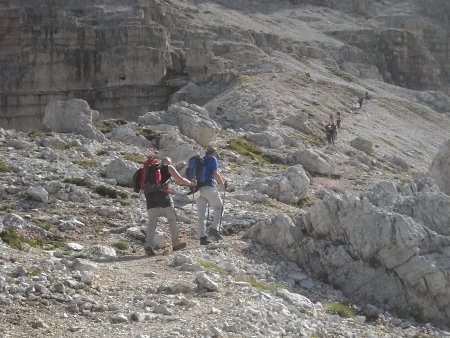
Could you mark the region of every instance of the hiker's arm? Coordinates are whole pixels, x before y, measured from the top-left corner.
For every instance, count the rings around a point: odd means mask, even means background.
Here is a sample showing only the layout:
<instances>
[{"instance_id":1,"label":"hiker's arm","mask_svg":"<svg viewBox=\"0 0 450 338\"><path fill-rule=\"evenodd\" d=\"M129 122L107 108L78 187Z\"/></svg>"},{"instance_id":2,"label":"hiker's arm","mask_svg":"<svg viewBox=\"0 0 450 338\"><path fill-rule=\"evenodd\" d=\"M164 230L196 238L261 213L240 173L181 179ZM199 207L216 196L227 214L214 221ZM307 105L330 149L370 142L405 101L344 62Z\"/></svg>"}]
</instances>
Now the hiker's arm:
<instances>
[{"instance_id":1,"label":"hiker's arm","mask_svg":"<svg viewBox=\"0 0 450 338\"><path fill-rule=\"evenodd\" d=\"M175 181L181 185L191 186L195 186L196 185L195 182L192 182L187 179L182 177L178 172L172 165L168 165L168 169L170 174L174 179Z\"/></svg>"},{"instance_id":2,"label":"hiker's arm","mask_svg":"<svg viewBox=\"0 0 450 338\"><path fill-rule=\"evenodd\" d=\"M219 185L225 186L225 183L220 174L216 171L214 171L213 175L215 179Z\"/></svg>"}]
</instances>

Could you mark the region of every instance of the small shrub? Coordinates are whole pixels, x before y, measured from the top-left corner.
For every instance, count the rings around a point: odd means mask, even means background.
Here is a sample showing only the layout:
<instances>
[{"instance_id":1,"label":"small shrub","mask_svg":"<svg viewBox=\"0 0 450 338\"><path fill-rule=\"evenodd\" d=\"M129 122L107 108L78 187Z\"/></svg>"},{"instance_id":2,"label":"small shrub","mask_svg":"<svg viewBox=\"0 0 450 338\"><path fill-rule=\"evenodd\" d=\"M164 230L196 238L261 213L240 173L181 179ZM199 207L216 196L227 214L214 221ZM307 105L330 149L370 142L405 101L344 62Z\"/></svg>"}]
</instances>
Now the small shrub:
<instances>
[{"instance_id":1,"label":"small shrub","mask_svg":"<svg viewBox=\"0 0 450 338\"><path fill-rule=\"evenodd\" d=\"M114 246L115 247L120 250L127 250L129 246L125 241L119 241L115 243Z\"/></svg>"},{"instance_id":2,"label":"small shrub","mask_svg":"<svg viewBox=\"0 0 450 338\"><path fill-rule=\"evenodd\" d=\"M97 187L94 189L94 192L102 196L114 199L116 199L119 195L117 190L113 188L106 186L102 185Z\"/></svg>"},{"instance_id":3,"label":"small shrub","mask_svg":"<svg viewBox=\"0 0 450 338\"><path fill-rule=\"evenodd\" d=\"M43 243L41 238L39 238L38 234L33 233L22 229L19 233L16 229L9 227L5 227L0 236L0 238L11 247L15 248L19 250L23 250L23 244L26 243L33 247L42 247Z\"/></svg>"},{"instance_id":4,"label":"small shrub","mask_svg":"<svg viewBox=\"0 0 450 338\"><path fill-rule=\"evenodd\" d=\"M218 266L214 263L213 262L200 260L196 263L205 269L208 270L212 270L219 274L222 278L223 277L225 276L225 272Z\"/></svg>"},{"instance_id":5,"label":"small shrub","mask_svg":"<svg viewBox=\"0 0 450 338\"><path fill-rule=\"evenodd\" d=\"M241 79L241 84L245 84L250 82L251 80L251 76L249 75L241 75L240 81Z\"/></svg>"},{"instance_id":6,"label":"small shrub","mask_svg":"<svg viewBox=\"0 0 450 338\"><path fill-rule=\"evenodd\" d=\"M31 137L42 137L46 134L45 133L37 129L33 128L32 128L28 134Z\"/></svg>"},{"instance_id":7,"label":"small shrub","mask_svg":"<svg viewBox=\"0 0 450 338\"><path fill-rule=\"evenodd\" d=\"M92 159L82 159L78 160L74 160L73 163L84 167L87 168L89 168L96 167L97 163L96 160Z\"/></svg>"},{"instance_id":8,"label":"small shrub","mask_svg":"<svg viewBox=\"0 0 450 338\"><path fill-rule=\"evenodd\" d=\"M106 155L108 152L109 151L105 149L101 149L97 151L96 154L98 156Z\"/></svg>"},{"instance_id":9,"label":"small shrub","mask_svg":"<svg viewBox=\"0 0 450 338\"><path fill-rule=\"evenodd\" d=\"M147 140L151 141L157 138L158 137L158 133L155 131L149 128L138 128L137 130L139 134L140 134L146 138Z\"/></svg>"},{"instance_id":10,"label":"small shrub","mask_svg":"<svg viewBox=\"0 0 450 338\"><path fill-rule=\"evenodd\" d=\"M144 162L144 158L142 156L131 153L122 153L123 158L130 161L140 164L142 164Z\"/></svg>"},{"instance_id":11,"label":"small shrub","mask_svg":"<svg viewBox=\"0 0 450 338\"><path fill-rule=\"evenodd\" d=\"M297 206L300 208L307 207L305 206L310 206L311 204L311 200L309 196L306 196L304 197L300 200L297 202Z\"/></svg>"},{"instance_id":12,"label":"small shrub","mask_svg":"<svg viewBox=\"0 0 450 338\"><path fill-rule=\"evenodd\" d=\"M86 177L82 178L83 177L70 177L72 178L67 178L62 181L65 183L73 184L79 186L84 186L88 187L92 186L93 183L91 179Z\"/></svg>"},{"instance_id":13,"label":"small shrub","mask_svg":"<svg viewBox=\"0 0 450 338\"><path fill-rule=\"evenodd\" d=\"M0 161L0 172L6 173L7 172L12 172L14 171L11 166L7 163L1 160Z\"/></svg>"},{"instance_id":14,"label":"small shrub","mask_svg":"<svg viewBox=\"0 0 450 338\"><path fill-rule=\"evenodd\" d=\"M355 82L355 78L348 73L345 72L339 69L332 67L326 67L326 69L336 76L337 76L343 79L348 82Z\"/></svg>"},{"instance_id":15,"label":"small shrub","mask_svg":"<svg viewBox=\"0 0 450 338\"><path fill-rule=\"evenodd\" d=\"M352 318L356 316L356 310L350 306L345 304L339 303L329 303L325 305L325 309L329 311L337 314L342 317L348 318Z\"/></svg>"},{"instance_id":16,"label":"small shrub","mask_svg":"<svg viewBox=\"0 0 450 338\"><path fill-rule=\"evenodd\" d=\"M263 150L253 143L249 141L245 140L241 138L236 138L228 141L228 146L234 151L241 154L252 158L255 162L266 164L273 163L277 164L280 161L275 157L264 153Z\"/></svg>"},{"instance_id":17,"label":"small shrub","mask_svg":"<svg viewBox=\"0 0 450 338\"><path fill-rule=\"evenodd\" d=\"M87 286L87 285L83 283L79 283L75 285L74 288L74 289L78 290L82 290L86 288Z\"/></svg>"}]
</instances>

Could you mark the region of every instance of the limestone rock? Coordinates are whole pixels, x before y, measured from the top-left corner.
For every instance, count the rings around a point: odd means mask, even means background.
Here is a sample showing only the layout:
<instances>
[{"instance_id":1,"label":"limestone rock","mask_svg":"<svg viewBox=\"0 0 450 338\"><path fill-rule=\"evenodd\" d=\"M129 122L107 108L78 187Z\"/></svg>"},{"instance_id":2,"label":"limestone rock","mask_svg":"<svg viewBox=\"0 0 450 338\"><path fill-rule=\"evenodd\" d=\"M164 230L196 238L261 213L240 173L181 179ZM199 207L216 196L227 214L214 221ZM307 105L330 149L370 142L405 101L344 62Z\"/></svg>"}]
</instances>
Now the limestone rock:
<instances>
[{"instance_id":1,"label":"limestone rock","mask_svg":"<svg viewBox=\"0 0 450 338\"><path fill-rule=\"evenodd\" d=\"M438 152L435 156L430 166L429 170L429 174L435 179L437 184L442 191L450 196L450 177L449 172L450 174L450 140L449 140L441 146Z\"/></svg>"},{"instance_id":2,"label":"limestone rock","mask_svg":"<svg viewBox=\"0 0 450 338\"><path fill-rule=\"evenodd\" d=\"M307 195L310 182L302 166L296 165L289 168L268 178L256 180L247 186L247 189L251 189L256 188L259 192L286 203L297 203Z\"/></svg>"},{"instance_id":3,"label":"limestone rock","mask_svg":"<svg viewBox=\"0 0 450 338\"><path fill-rule=\"evenodd\" d=\"M290 162L293 163L302 165L304 169L313 174L326 175L330 175L335 173L335 166L330 158L317 149L307 148L305 149L301 149L294 152L290 155Z\"/></svg>"},{"instance_id":4,"label":"limestone rock","mask_svg":"<svg viewBox=\"0 0 450 338\"><path fill-rule=\"evenodd\" d=\"M43 123L44 127L52 131L64 133L74 132L91 139L95 139L99 141L104 141L105 139L103 135L93 126L92 116L96 114L93 110L91 110L86 100L76 99L66 101L57 101L49 103L46 108Z\"/></svg>"},{"instance_id":5,"label":"limestone rock","mask_svg":"<svg viewBox=\"0 0 450 338\"><path fill-rule=\"evenodd\" d=\"M373 143L370 141L366 139L359 137L357 137L350 142L351 146L352 146L357 149L360 150L369 155L373 153L374 149L373 148Z\"/></svg>"},{"instance_id":6,"label":"limestone rock","mask_svg":"<svg viewBox=\"0 0 450 338\"><path fill-rule=\"evenodd\" d=\"M38 201L39 202L47 203L48 201L48 192L41 186L36 186L34 187L30 187L26 192L27 195L34 200Z\"/></svg>"},{"instance_id":7,"label":"limestone rock","mask_svg":"<svg viewBox=\"0 0 450 338\"><path fill-rule=\"evenodd\" d=\"M111 161L107 168L106 175L108 178L115 179L119 185L126 186L131 186L131 182L133 175L139 167L136 163L118 158Z\"/></svg>"}]
</instances>

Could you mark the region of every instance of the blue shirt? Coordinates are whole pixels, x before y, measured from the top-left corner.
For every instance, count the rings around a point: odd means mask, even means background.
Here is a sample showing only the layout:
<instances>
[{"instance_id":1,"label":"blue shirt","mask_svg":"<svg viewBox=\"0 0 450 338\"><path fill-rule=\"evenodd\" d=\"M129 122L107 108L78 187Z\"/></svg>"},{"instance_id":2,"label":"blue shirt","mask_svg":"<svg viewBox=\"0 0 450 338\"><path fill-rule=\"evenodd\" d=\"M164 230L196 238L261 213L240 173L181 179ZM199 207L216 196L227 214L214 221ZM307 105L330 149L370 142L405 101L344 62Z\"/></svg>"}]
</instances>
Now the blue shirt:
<instances>
[{"instance_id":1,"label":"blue shirt","mask_svg":"<svg viewBox=\"0 0 450 338\"><path fill-rule=\"evenodd\" d=\"M206 170L206 182L208 182L207 186L215 187L216 186L216 182L213 174L218 170L218 160L215 158L217 157L205 155L203 158L204 159L204 163Z\"/></svg>"}]
</instances>

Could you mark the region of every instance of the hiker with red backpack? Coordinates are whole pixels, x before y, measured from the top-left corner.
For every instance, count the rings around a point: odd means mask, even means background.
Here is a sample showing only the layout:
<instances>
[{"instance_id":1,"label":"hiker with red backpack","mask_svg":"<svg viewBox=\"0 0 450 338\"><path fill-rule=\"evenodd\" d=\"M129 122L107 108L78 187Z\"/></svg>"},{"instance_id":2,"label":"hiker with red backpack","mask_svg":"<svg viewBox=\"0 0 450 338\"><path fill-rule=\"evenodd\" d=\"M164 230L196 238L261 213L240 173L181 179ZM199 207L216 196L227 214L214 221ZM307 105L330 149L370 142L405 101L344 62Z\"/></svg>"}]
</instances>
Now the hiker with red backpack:
<instances>
[{"instance_id":1,"label":"hiker with red backpack","mask_svg":"<svg viewBox=\"0 0 450 338\"><path fill-rule=\"evenodd\" d=\"M200 245L206 245L212 243L207 239L211 239L215 241L222 239L219 228L221 221L223 210L223 203L219 192L216 188L216 182L226 190L227 184L218 172L217 150L213 147L208 147L205 155L203 159L205 170L205 182L200 185L199 190L200 194L197 200L198 220L198 234L200 238ZM213 223L206 234L206 211L208 204L213 208L214 213Z\"/></svg>"},{"instance_id":2,"label":"hiker with red backpack","mask_svg":"<svg viewBox=\"0 0 450 338\"><path fill-rule=\"evenodd\" d=\"M185 178L183 178L173 166L170 158L163 158L161 161L154 157L149 157L145 163L140 176L140 186L145 195L148 215L148 221L146 241L144 246L145 252L148 256L154 256L155 252L153 248L153 240L155 235L157 224L157 220L162 212L167 219L170 229L173 252L185 248L187 243L180 241L175 211L172 199L170 196L169 182L171 177L179 184L187 186L194 186L198 183L194 180L192 182Z\"/></svg>"}]
</instances>

